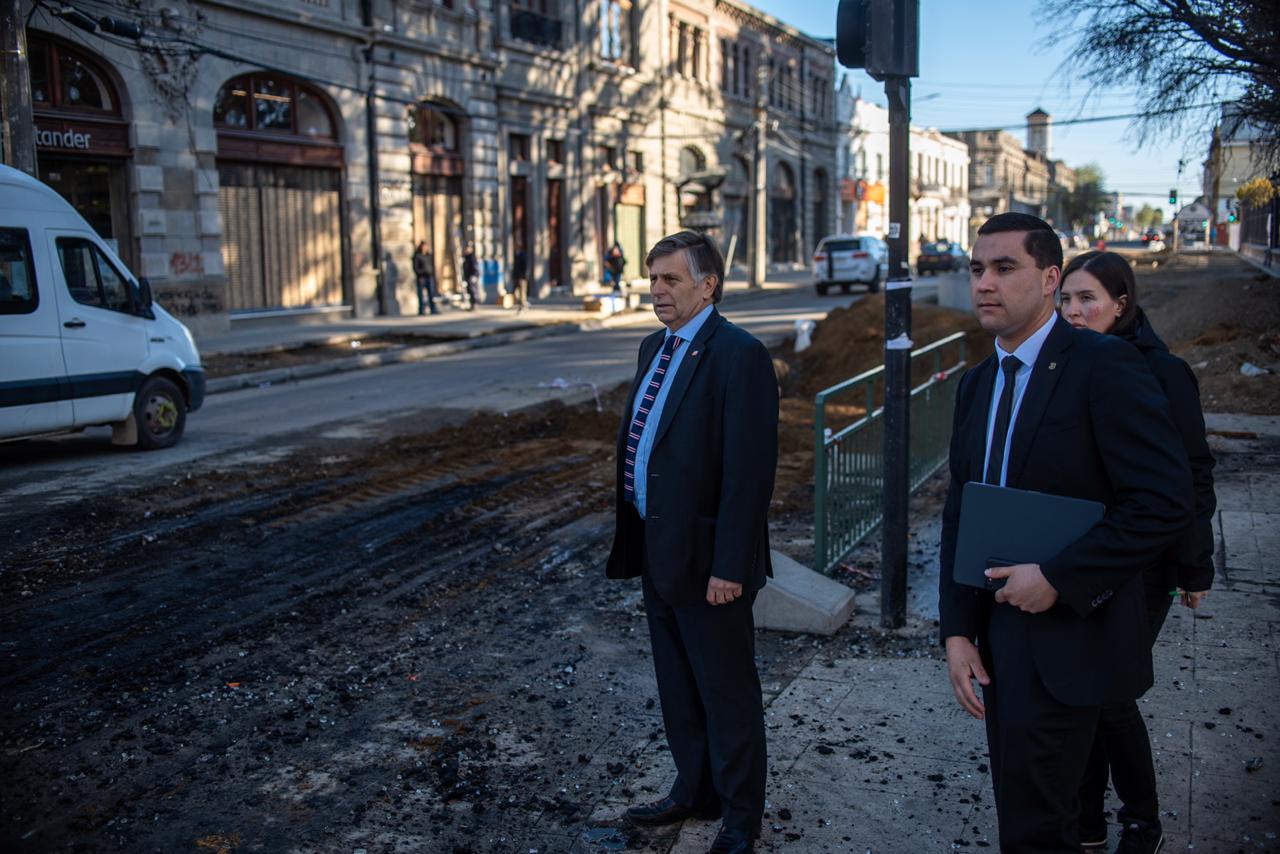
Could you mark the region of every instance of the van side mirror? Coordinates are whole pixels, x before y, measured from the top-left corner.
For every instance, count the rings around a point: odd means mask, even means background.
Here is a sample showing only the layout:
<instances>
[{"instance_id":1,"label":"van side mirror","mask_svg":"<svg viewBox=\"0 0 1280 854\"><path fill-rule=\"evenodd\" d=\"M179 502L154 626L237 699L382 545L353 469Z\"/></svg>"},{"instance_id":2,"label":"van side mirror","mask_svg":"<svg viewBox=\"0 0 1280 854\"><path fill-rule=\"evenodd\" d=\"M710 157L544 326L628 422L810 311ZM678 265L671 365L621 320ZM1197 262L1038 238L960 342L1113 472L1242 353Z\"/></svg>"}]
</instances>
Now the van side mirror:
<instances>
[{"instance_id":1,"label":"van side mirror","mask_svg":"<svg viewBox=\"0 0 1280 854\"><path fill-rule=\"evenodd\" d=\"M137 308L140 315L147 317L153 317L152 307L154 303L153 295L148 277L140 277L138 281L138 304Z\"/></svg>"}]
</instances>

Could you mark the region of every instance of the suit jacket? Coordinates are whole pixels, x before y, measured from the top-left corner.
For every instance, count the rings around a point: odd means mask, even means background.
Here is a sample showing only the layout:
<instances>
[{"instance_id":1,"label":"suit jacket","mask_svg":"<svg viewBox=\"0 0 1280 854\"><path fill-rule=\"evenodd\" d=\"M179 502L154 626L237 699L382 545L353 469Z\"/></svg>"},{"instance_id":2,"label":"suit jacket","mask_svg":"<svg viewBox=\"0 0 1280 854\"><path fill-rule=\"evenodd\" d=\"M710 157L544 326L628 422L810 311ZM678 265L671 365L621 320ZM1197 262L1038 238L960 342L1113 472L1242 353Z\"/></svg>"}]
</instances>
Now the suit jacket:
<instances>
[{"instance_id":1,"label":"suit jacket","mask_svg":"<svg viewBox=\"0 0 1280 854\"><path fill-rule=\"evenodd\" d=\"M652 582L664 602L678 606L703 601L710 576L743 584L746 592L759 590L772 573L767 523L777 460L778 389L770 354L759 341L712 310L684 355L661 412L648 465L646 500L648 515L643 524L624 498L625 441L636 394L666 335L662 329L645 338L641 345L636 376L629 393L617 441L616 535L605 572L609 578L637 577L647 562Z\"/></svg>"},{"instance_id":2,"label":"suit jacket","mask_svg":"<svg viewBox=\"0 0 1280 854\"><path fill-rule=\"evenodd\" d=\"M1136 348L1117 338L1073 328L1059 317L1041 349L1015 421L1009 451L1006 486L1099 501L1107 507L1103 520L1041 567L1046 578L1060 594L1056 605L1042 614L1029 614L995 602L991 593L955 583L952 573L963 484L982 480L988 417L997 366L995 354L965 374L958 387L950 454L951 483L944 512L940 564L940 631L943 638L960 635L977 642L985 658L1002 643L1028 644L1038 675L1055 700L1068 705L1098 705L1137 698L1153 683L1142 584L1134 582L1190 521L1191 481L1185 449L1168 415L1166 400ZM990 619L994 608L1008 609L997 622Z\"/></svg>"}]
</instances>

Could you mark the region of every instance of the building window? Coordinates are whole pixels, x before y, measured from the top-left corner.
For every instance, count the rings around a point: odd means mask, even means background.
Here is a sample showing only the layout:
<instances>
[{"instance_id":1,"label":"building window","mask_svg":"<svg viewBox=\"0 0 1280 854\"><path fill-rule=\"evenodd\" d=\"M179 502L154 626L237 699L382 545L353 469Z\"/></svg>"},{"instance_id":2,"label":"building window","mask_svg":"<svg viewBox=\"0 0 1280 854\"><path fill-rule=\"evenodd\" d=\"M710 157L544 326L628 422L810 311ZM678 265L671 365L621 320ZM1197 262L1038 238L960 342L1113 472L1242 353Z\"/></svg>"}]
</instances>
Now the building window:
<instances>
[{"instance_id":1,"label":"building window","mask_svg":"<svg viewBox=\"0 0 1280 854\"><path fill-rule=\"evenodd\" d=\"M33 36L29 56L29 69L33 107L81 112L92 114L120 114L120 108L115 98L113 88L103 73L88 60L79 56L72 50L53 42L43 41Z\"/></svg>"},{"instance_id":2,"label":"building window","mask_svg":"<svg viewBox=\"0 0 1280 854\"><path fill-rule=\"evenodd\" d=\"M884 176L883 157L883 153L876 153L876 175L877 181L883 181Z\"/></svg>"},{"instance_id":3,"label":"building window","mask_svg":"<svg viewBox=\"0 0 1280 854\"><path fill-rule=\"evenodd\" d=\"M630 166L632 171L638 174L643 174L645 165L643 152L639 151L633 151L629 153L631 159Z\"/></svg>"},{"instance_id":4,"label":"building window","mask_svg":"<svg viewBox=\"0 0 1280 854\"><path fill-rule=\"evenodd\" d=\"M616 171L617 167L617 149L613 146L600 146L598 151L601 170L606 172L611 171Z\"/></svg>"},{"instance_id":5,"label":"building window","mask_svg":"<svg viewBox=\"0 0 1280 854\"><path fill-rule=\"evenodd\" d=\"M547 139L546 144L548 161L553 164L565 164L564 150L564 141L557 139Z\"/></svg>"},{"instance_id":6,"label":"building window","mask_svg":"<svg viewBox=\"0 0 1280 854\"><path fill-rule=\"evenodd\" d=\"M511 0L509 20L511 37L531 44L558 49L562 46L563 23L556 15L556 0Z\"/></svg>"},{"instance_id":7,"label":"building window","mask_svg":"<svg viewBox=\"0 0 1280 854\"><path fill-rule=\"evenodd\" d=\"M513 133L509 135L509 159L516 162L523 162L530 160L530 136L526 134L519 134Z\"/></svg>"},{"instance_id":8,"label":"building window","mask_svg":"<svg viewBox=\"0 0 1280 854\"><path fill-rule=\"evenodd\" d=\"M601 11L602 15L600 51L603 58L620 64L635 65L632 47L633 41L633 0L602 0Z\"/></svg>"},{"instance_id":9,"label":"building window","mask_svg":"<svg viewBox=\"0 0 1280 854\"><path fill-rule=\"evenodd\" d=\"M409 140L411 144L442 152L457 152L459 148L459 138L457 122L453 117L429 105L421 105L410 110L408 121Z\"/></svg>"},{"instance_id":10,"label":"building window","mask_svg":"<svg viewBox=\"0 0 1280 854\"><path fill-rule=\"evenodd\" d=\"M306 89L290 78L265 72L234 78L219 90L214 100L213 121L215 127L227 130L289 135L318 140L332 140L336 138L332 117L319 95Z\"/></svg>"}]
</instances>

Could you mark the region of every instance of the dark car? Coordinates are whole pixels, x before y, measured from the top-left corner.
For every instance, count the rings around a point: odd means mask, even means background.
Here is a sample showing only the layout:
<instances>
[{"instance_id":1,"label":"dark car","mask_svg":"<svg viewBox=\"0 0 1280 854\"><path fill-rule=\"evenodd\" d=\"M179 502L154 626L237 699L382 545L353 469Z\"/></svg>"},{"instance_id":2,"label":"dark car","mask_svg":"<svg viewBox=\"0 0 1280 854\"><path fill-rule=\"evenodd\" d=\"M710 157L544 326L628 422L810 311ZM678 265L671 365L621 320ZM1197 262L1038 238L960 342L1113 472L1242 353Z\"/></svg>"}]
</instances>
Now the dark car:
<instances>
[{"instance_id":1,"label":"dark car","mask_svg":"<svg viewBox=\"0 0 1280 854\"><path fill-rule=\"evenodd\" d=\"M941 241L923 246L917 258L916 267L918 274L959 271L967 269L969 261L967 254L959 245L945 241Z\"/></svg>"}]
</instances>

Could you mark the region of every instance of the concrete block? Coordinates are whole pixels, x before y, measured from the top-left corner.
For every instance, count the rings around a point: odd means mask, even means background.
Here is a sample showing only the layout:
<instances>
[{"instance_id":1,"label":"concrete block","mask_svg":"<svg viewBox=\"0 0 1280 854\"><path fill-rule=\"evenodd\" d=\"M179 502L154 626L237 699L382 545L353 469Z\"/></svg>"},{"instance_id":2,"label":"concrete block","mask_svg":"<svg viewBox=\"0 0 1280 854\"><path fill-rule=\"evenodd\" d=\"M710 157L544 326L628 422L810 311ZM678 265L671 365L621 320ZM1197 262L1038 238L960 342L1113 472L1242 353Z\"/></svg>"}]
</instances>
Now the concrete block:
<instances>
[{"instance_id":1,"label":"concrete block","mask_svg":"<svg viewBox=\"0 0 1280 854\"><path fill-rule=\"evenodd\" d=\"M200 254L202 262L202 267L203 271L206 276L220 276L225 274L223 259L222 255L220 251L202 251Z\"/></svg>"},{"instance_id":2,"label":"concrete block","mask_svg":"<svg viewBox=\"0 0 1280 854\"><path fill-rule=\"evenodd\" d=\"M154 253L144 252L142 255L141 274L153 278L167 278L169 274L168 256L163 253Z\"/></svg>"},{"instance_id":3,"label":"concrete block","mask_svg":"<svg viewBox=\"0 0 1280 854\"><path fill-rule=\"evenodd\" d=\"M198 127L194 129L194 150L197 152L217 152L217 134L215 129L210 127Z\"/></svg>"},{"instance_id":4,"label":"concrete block","mask_svg":"<svg viewBox=\"0 0 1280 854\"><path fill-rule=\"evenodd\" d=\"M163 168L159 166L149 166L142 165L134 167L139 191L161 193L164 189L164 177Z\"/></svg>"},{"instance_id":5,"label":"concrete block","mask_svg":"<svg viewBox=\"0 0 1280 854\"><path fill-rule=\"evenodd\" d=\"M774 550L772 556L774 576L758 594L753 609L756 626L765 629L826 635L834 634L852 615L854 608L854 591Z\"/></svg>"},{"instance_id":6,"label":"concrete block","mask_svg":"<svg viewBox=\"0 0 1280 854\"><path fill-rule=\"evenodd\" d=\"M938 302L939 306L968 312L974 310L970 291L968 277L960 278L952 276L938 276Z\"/></svg>"},{"instance_id":7,"label":"concrete block","mask_svg":"<svg viewBox=\"0 0 1280 854\"><path fill-rule=\"evenodd\" d=\"M160 148L162 136L160 126L154 123L135 120L129 127L134 148Z\"/></svg>"},{"instance_id":8,"label":"concrete block","mask_svg":"<svg viewBox=\"0 0 1280 854\"><path fill-rule=\"evenodd\" d=\"M170 210L166 212L168 235L172 237L186 237L196 234L195 212L188 210Z\"/></svg>"},{"instance_id":9,"label":"concrete block","mask_svg":"<svg viewBox=\"0 0 1280 854\"><path fill-rule=\"evenodd\" d=\"M219 187L219 177L216 169L200 169L195 171L195 192L198 194L216 194Z\"/></svg>"},{"instance_id":10,"label":"concrete block","mask_svg":"<svg viewBox=\"0 0 1280 854\"><path fill-rule=\"evenodd\" d=\"M154 209L144 209L139 211L139 223L141 235L162 235L166 234L167 222L164 210Z\"/></svg>"},{"instance_id":11,"label":"concrete block","mask_svg":"<svg viewBox=\"0 0 1280 854\"><path fill-rule=\"evenodd\" d=\"M203 236L206 235L220 235L222 232L222 224L220 212L216 210L200 210L198 213L198 233Z\"/></svg>"}]
</instances>

